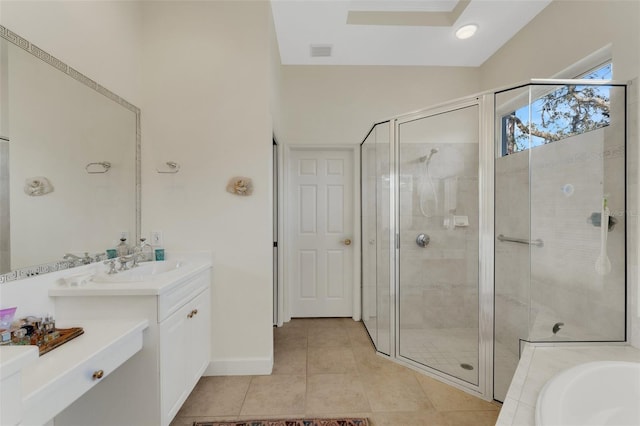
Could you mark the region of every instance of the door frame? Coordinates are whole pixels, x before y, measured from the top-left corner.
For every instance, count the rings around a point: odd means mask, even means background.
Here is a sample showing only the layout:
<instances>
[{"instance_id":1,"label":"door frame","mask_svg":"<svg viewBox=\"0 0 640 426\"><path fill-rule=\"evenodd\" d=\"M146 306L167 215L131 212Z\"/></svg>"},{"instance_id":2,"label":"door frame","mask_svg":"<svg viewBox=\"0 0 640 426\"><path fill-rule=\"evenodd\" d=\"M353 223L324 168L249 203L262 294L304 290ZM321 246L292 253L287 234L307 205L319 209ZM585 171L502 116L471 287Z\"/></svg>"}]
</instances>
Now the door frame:
<instances>
[{"instance_id":1,"label":"door frame","mask_svg":"<svg viewBox=\"0 0 640 426\"><path fill-rule=\"evenodd\" d=\"M273 262L274 271L273 272L273 281L272 285L273 289L273 325L282 326L281 313L281 296L280 292L281 270L280 240L281 216L282 207L280 202L281 198L280 194L281 190L281 175L280 170L282 162L281 159L280 147L274 134L272 140L272 165L273 191L272 198L274 205L272 206L273 214L273 236L274 240L273 249L273 254L275 258Z\"/></svg>"},{"instance_id":2,"label":"door frame","mask_svg":"<svg viewBox=\"0 0 640 426\"><path fill-rule=\"evenodd\" d=\"M293 253L291 249L293 241L293 219L291 189L292 180L289 171L292 151L319 150L340 150L352 152L353 156L352 160L353 174L352 178L353 194L352 206L353 210L353 228L352 246L354 251L353 262L353 276L352 317L355 321L359 321L361 317L361 290L360 248L360 187L359 183L360 171L360 160L359 145L317 145L287 144L281 145L283 157L282 166L280 171L283 181L280 202L282 207L280 216L279 240L285 242L280 251L281 269L278 285L278 291L282 298L279 309L282 314L278 316L278 326L290 321L292 316L291 305L291 293L293 289L291 281L294 275L293 270L294 259L292 259Z\"/></svg>"}]
</instances>

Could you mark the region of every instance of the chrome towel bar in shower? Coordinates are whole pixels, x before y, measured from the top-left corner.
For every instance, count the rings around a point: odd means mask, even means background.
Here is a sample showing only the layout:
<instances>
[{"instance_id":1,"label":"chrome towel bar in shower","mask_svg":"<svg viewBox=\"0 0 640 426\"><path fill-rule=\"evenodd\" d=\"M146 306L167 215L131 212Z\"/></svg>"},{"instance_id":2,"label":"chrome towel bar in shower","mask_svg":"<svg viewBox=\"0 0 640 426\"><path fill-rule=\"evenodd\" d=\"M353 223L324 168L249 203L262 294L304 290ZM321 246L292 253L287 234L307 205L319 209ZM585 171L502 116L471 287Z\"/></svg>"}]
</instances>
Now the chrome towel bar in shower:
<instances>
[{"instance_id":1,"label":"chrome towel bar in shower","mask_svg":"<svg viewBox=\"0 0 640 426\"><path fill-rule=\"evenodd\" d=\"M544 242L540 239L532 240L517 238L509 237L502 235L504 234L499 234L497 238L499 241L504 242L511 242L523 244L533 245L538 247L542 247L544 246Z\"/></svg>"}]
</instances>

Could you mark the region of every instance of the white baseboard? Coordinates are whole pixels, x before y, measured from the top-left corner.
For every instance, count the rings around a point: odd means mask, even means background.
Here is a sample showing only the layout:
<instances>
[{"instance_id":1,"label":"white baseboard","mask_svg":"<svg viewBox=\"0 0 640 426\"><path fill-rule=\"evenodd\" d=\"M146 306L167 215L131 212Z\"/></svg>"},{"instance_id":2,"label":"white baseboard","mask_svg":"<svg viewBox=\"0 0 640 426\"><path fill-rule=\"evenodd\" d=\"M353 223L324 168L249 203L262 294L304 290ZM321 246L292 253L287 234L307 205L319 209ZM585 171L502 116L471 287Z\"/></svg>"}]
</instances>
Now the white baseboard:
<instances>
[{"instance_id":1,"label":"white baseboard","mask_svg":"<svg viewBox=\"0 0 640 426\"><path fill-rule=\"evenodd\" d=\"M208 368L204 371L204 376L219 376L242 375L270 375L273 368L273 356L266 358L256 358L234 359L215 359L210 361Z\"/></svg>"}]
</instances>

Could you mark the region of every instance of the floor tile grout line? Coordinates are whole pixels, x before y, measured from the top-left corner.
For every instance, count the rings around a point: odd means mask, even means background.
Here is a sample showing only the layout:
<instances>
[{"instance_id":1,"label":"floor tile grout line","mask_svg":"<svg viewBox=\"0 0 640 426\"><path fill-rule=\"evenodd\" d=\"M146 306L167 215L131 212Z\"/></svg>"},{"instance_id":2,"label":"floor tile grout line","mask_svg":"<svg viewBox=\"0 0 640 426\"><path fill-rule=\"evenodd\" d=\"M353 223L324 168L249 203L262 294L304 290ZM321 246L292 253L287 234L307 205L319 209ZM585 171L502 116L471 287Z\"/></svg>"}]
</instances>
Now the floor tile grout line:
<instances>
[{"instance_id":1,"label":"floor tile grout line","mask_svg":"<svg viewBox=\"0 0 640 426\"><path fill-rule=\"evenodd\" d=\"M423 387L422 374L414 370L387 360L382 364L377 364L381 359L375 358L372 364L369 352L375 354L375 349L370 345L362 345L359 334L363 329L350 323L344 322L327 322L328 326L324 330L341 330L349 336L348 344L341 346L345 355L352 358L355 363L355 369L342 372L324 373L320 371L316 374L330 375L334 374L339 375L343 374L350 375L357 379L363 392L362 402L366 402L369 410L357 410L351 409L322 413L311 412L309 405L309 377L313 376L311 369L310 352L321 350L317 347L310 347L308 336L315 330L322 330L322 320L303 324L304 332L294 331L294 333L303 334L305 338L304 397L303 417L326 415L339 417L349 413L355 413L370 418L383 413L394 414L401 412L411 413L415 415L422 411L430 411L439 415L446 415L448 419L440 418L450 424L455 421L456 415L471 413L485 413L491 417L490 413L499 412L500 407L472 407L462 398L458 404L441 406L439 410L435 405L427 389L432 387L427 383ZM372 406L372 396L375 400L375 394L368 395L365 384L365 379L371 375L377 375L379 371L387 371L394 376L403 371L411 372L412 381L416 381L421 395L420 400L428 401L433 408L426 410L422 408L402 410L384 409L374 412ZM251 386L255 384L258 376L251 376L244 390L238 414L232 417L236 420L244 417L241 412L246 406ZM441 398L440 390L435 388L436 398ZM272 414L263 414L263 418L274 418ZM286 347L285 352L292 351L295 347ZM287 338L287 332L281 332L280 336ZM194 420L194 416L182 416ZM293 377L300 375L292 372ZM386 366L392 367L388 371ZM395 366L401 369L396 371ZM287 415L296 415L291 412ZM345 365L350 364L345 360ZM360 354L357 358L356 353Z\"/></svg>"},{"instance_id":2,"label":"floor tile grout line","mask_svg":"<svg viewBox=\"0 0 640 426\"><path fill-rule=\"evenodd\" d=\"M249 390L253 381L256 376L254 376L252 375L249 381L249 383L245 391L243 399L241 404L240 405L240 409L236 417L237 418L239 418L240 417L246 401Z\"/></svg>"},{"instance_id":3,"label":"floor tile grout line","mask_svg":"<svg viewBox=\"0 0 640 426\"><path fill-rule=\"evenodd\" d=\"M306 416L308 408L308 404L309 382L309 344L308 339L309 341L309 332L307 328L306 333L306 351L305 374L305 385L304 408L304 412Z\"/></svg>"}]
</instances>

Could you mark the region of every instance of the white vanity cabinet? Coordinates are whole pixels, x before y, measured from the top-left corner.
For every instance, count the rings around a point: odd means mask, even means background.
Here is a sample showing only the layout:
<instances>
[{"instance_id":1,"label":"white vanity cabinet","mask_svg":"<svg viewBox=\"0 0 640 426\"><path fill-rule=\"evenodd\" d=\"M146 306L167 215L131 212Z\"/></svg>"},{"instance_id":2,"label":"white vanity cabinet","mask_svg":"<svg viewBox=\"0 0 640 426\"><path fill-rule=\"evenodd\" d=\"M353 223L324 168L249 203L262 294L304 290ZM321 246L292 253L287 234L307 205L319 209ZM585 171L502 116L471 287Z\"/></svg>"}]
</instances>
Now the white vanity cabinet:
<instances>
[{"instance_id":1,"label":"white vanity cabinet","mask_svg":"<svg viewBox=\"0 0 640 426\"><path fill-rule=\"evenodd\" d=\"M210 262L196 263L191 262L178 270L162 274L149 282L121 283L92 283L82 287L60 287L50 290L50 296L55 297L56 313L59 319L144 318L148 319L149 326L144 335L143 349L120 368L98 387L93 389L55 418L55 426L74 425L105 425L168 426L209 364L211 342L210 319L211 292L210 287Z\"/></svg>"},{"instance_id":2,"label":"white vanity cabinet","mask_svg":"<svg viewBox=\"0 0 640 426\"><path fill-rule=\"evenodd\" d=\"M209 306L210 290L205 290L188 303L159 324L160 342L160 379L163 420L162 424L169 424L174 417L208 365L209 361L209 338L210 310Z\"/></svg>"}]
</instances>

